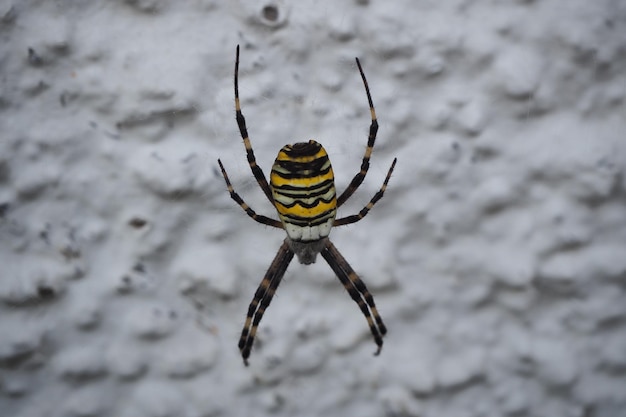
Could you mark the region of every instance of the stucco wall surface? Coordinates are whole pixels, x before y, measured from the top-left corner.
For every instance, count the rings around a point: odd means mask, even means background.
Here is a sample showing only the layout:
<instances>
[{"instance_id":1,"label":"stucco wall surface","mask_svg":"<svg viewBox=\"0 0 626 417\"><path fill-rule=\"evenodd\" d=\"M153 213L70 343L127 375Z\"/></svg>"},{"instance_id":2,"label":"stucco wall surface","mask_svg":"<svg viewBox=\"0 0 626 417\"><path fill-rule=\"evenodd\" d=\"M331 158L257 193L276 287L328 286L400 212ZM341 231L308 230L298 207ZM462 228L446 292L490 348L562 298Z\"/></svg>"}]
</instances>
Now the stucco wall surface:
<instances>
[{"instance_id":1,"label":"stucco wall surface","mask_svg":"<svg viewBox=\"0 0 626 417\"><path fill-rule=\"evenodd\" d=\"M620 0L450 1L180 1L151 0L73 1L2 0L0 14L0 415L13 417L396 416L443 417L624 417L626 408L626 2ZM221 158L237 191L260 215L277 216L252 176L234 117L233 71L236 45L241 45L240 95L257 161L267 174L281 146L314 138L328 150L340 193L359 170L371 118L354 57L361 58L381 126L366 180L338 215L356 214L378 190L394 157L399 159L385 196L360 223L333 229L331 239L370 288L389 331L379 357L363 315L323 259L308 267L293 261L261 323L248 368L244 366L236 346L249 302L285 236L283 231L255 223L230 199L216 160Z\"/></svg>"}]
</instances>

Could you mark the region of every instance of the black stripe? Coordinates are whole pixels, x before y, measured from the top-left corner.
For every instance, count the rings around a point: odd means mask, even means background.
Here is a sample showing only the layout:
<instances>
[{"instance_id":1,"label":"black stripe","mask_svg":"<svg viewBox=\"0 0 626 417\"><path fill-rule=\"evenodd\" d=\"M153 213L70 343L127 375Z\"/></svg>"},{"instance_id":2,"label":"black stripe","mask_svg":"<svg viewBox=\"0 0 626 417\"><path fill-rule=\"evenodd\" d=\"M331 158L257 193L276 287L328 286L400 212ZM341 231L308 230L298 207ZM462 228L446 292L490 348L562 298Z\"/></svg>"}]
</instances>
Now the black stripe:
<instances>
[{"instance_id":1,"label":"black stripe","mask_svg":"<svg viewBox=\"0 0 626 417\"><path fill-rule=\"evenodd\" d=\"M331 179L324 180L324 181L312 187L294 186L296 185L287 184L276 186L272 184L274 190L282 194L284 190L302 191L314 189L318 189L321 187L329 188L332 185L334 185L334 181L331 177Z\"/></svg>"},{"instance_id":2,"label":"black stripe","mask_svg":"<svg viewBox=\"0 0 626 417\"><path fill-rule=\"evenodd\" d=\"M291 204L285 204L275 199L275 203L287 208L290 208L295 206L296 204L309 209L315 207L320 204L320 202L326 203L326 204L330 203L333 199L334 197L333 195L333 198L332 198L328 200L320 198L314 200L314 202L310 203L306 203L301 200L297 200L297 199Z\"/></svg>"},{"instance_id":3,"label":"black stripe","mask_svg":"<svg viewBox=\"0 0 626 417\"><path fill-rule=\"evenodd\" d=\"M308 178L328 174L331 169L331 165L329 163L327 168L323 170L323 166L328 162L328 157L325 156L312 161L304 163L289 161L277 161L274 163L287 172L282 172L276 169L272 169L272 172L281 177L287 179Z\"/></svg>"},{"instance_id":4,"label":"black stripe","mask_svg":"<svg viewBox=\"0 0 626 417\"><path fill-rule=\"evenodd\" d=\"M313 227L321 225L327 222L328 220L329 219L324 219L318 220L314 222L307 222L291 221L293 220L287 218L286 223L300 227L307 227L305 226Z\"/></svg>"},{"instance_id":5,"label":"black stripe","mask_svg":"<svg viewBox=\"0 0 626 417\"><path fill-rule=\"evenodd\" d=\"M295 169L299 169L311 167L316 167L321 168L321 166L328 162L328 155L323 155L319 157L309 161L301 162L296 159L277 159L275 162L279 165L287 169L291 166L296 167Z\"/></svg>"},{"instance_id":6,"label":"black stripe","mask_svg":"<svg viewBox=\"0 0 626 417\"><path fill-rule=\"evenodd\" d=\"M329 160L328 155L324 155L310 161L302 162L295 160L285 160L279 159L274 162L285 168L291 170L289 167L295 167L292 169L302 169L304 168L308 169L312 169L316 168L319 169Z\"/></svg>"},{"instance_id":7,"label":"black stripe","mask_svg":"<svg viewBox=\"0 0 626 417\"><path fill-rule=\"evenodd\" d=\"M279 176L284 179L290 179L311 178L328 174L331 169L330 165L328 169L322 170L305 169L298 171L290 170L287 174L273 169L272 173Z\"/></svg>"},{"instance_id":8,"label":"black stripe","mask_svg":"<svg viewBox=\"0 0 626 417\"><path fill-rule=\"evenodd\" d=\"M291 190L292 192L280 189L274 189L275 193L282 196L295 199L308 198L320 196L328 193L333 188L332 183L324 187L306 188L295 190Z\"/></svg>"}]
</instances>

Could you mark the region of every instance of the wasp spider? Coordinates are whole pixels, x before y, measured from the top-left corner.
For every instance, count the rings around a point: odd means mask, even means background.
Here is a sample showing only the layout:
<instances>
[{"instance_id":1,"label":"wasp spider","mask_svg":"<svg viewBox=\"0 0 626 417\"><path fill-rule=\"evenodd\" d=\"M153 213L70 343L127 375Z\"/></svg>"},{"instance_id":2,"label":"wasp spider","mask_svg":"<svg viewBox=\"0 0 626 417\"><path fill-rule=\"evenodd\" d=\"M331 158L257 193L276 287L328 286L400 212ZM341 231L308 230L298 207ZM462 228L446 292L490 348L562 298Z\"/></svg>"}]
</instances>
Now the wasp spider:
<instances>
[{"instance_id":1,"label":"wasp spider","mask_svg":"<svg viewBox=\"0 0 626 417\"><path fill-rule=\"evenodd\" d=\"M234 80L236 120L246 149L248 162L254 176L270 203L276 208L280 221L256 213L235 191L220 160L218 162L230 195L252 219L260 223L285 230L287 236L260 284L249 307L243 330L238 345L245 365L250 354L258 326L265 311L268 307L282 278L295 253L302 264L314 264L318 252L325 259L366 318L377 347L376 356L380 353L383 343L382 338L387 330L377 310L372 296L363 282L328 238L332 227L345 225L357 222L367 215L376 202L382 198L396 163L394 159L380 189L358 214L336 219L337 208L344 204L363 182L369 167L369 161L375 142L378 126L375 111L367 81L358 58L356 62L365 87L371 115L371 122L367 146L360 169L344 192L337 198L333 172L327 153L321 144L313 140L284 146L279 152L271 171L269 185L262 170L257 164L240 106L238 87L239 48L237 45Z\"/></svg>"}]
</instances>

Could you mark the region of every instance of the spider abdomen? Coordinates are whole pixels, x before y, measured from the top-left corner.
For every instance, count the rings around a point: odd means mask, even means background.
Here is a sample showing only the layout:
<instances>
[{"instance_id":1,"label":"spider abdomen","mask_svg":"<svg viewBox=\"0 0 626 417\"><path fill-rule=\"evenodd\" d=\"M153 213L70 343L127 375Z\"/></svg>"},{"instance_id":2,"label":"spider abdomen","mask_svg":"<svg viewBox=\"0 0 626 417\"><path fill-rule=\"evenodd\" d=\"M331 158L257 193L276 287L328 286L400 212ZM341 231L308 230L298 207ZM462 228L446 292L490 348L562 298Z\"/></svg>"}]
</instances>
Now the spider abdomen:
<instances>
[{"instance_id":1,"label":"spider abdomen","mask_svg":"<svg viewBox=\"0 0 626 417\"><path fill-rule=\"evenodd\" d=\"M325 149L315 140L284 146L279 152L271 171L270 182L274 203L281 221L290 239L299 242L310 242L319 240L328 236L335 220L337 209L337 204L333 170Z\"/></svg>"}]
</instances>

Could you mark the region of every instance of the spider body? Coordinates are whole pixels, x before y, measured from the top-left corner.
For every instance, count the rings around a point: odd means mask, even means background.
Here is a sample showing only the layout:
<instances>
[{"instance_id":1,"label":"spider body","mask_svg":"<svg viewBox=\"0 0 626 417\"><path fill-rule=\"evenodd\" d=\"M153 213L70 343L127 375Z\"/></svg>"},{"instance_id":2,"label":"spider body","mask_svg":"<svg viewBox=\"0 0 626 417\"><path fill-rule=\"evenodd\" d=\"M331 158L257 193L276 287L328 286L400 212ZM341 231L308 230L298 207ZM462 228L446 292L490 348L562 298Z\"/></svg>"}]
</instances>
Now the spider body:
<instances>
[{"instance_id":1,"label":"spider body","mask_svg":"<svg viewBox=\"0 0 626 417\"><path fill-rule=\"evenodd\" d=\"M251 218L260 223L285 230L287 236L257 289L250 305L239 342L239 348L245 365L250 354L258 326L289 264L296 254L301 264L314 264L318 253L325 259L365 317L378 348L375 354L379 355L383 344L382 338L387 330L378 312L372 296L363 282L333 244L328 237L333 227L354 223L365 217L376 202L382 198L396 163L394 158L382 186L365 207L357 214L337 219L337 209L353 194L363 181L367 173L378 127L375 111L366 79L358 58L356 62L365 88L371 115L371 121L367 145L360 169L344 192L337 197L332 167L327 153L321 144L313 140L286 145L280 150L272 167L269 184L262 170L257 164L248 134L245 119L240 107L238 86L239 47L237 46L234 78L236 119L243 140L251 170L259 185L270 202L275 207L280 221L256 213L235 191L220 160L218 162L231 197Z\"/></svg>"},{"instance_id":2,"label":"spider body","mask_svg":"<svg viewBox=\"0 0 626 417\"><path fill-rule=\"evenodd\" d=\"M318 142L312 140L284 146L279 152L271 171L270 184L276 210L289 239L294 242L299 242L306 246L306 243L314 243L328 236L334 223L337 211L337 203L332 166L325 150ZM315 261L314 256L311 262L307 262L309 257L302 258L299 254L299 262L307 264Z\"/></svg>"}]
</instances>

